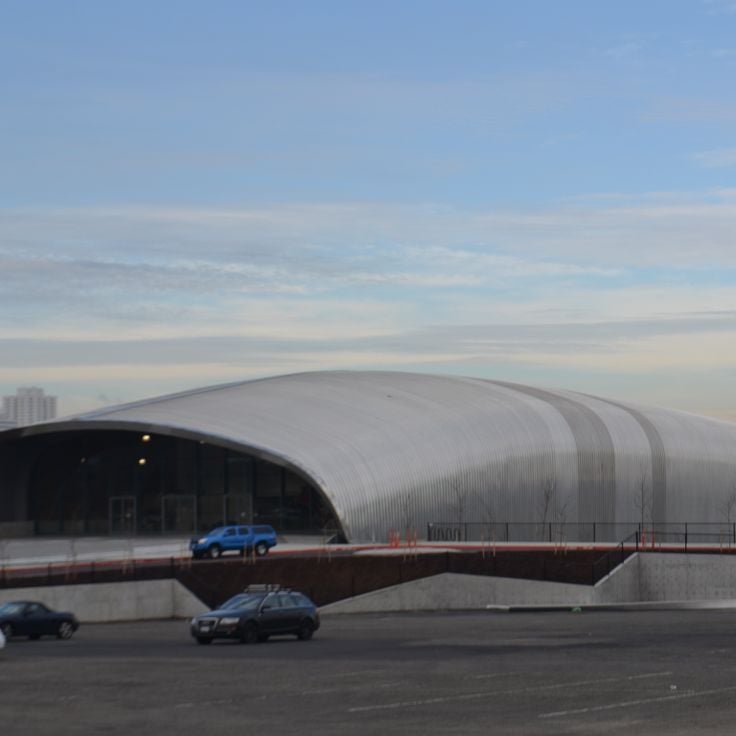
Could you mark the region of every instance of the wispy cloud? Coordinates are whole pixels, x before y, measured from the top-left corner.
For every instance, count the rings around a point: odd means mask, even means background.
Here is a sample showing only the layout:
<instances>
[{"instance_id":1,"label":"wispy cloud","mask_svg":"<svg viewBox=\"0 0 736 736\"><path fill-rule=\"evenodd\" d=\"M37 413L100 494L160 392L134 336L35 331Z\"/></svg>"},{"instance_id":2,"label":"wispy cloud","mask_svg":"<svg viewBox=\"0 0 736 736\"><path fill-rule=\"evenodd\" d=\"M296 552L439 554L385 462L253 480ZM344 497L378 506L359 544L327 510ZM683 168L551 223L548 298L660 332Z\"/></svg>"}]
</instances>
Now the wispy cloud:
<instances>
[{"instance_id":1,"label":"wispy cloud","mask_svg":"<svg viewBox=\"0 0 736 736\"><path fill-rule=\"evenodd\" d=\"M693 159L702 166L709 168L722 168L736 166L736 147L734 148L729 148L706 151L697 153L693 155Z\"/></svg>"},{"instance_id":2,"label":"wispy cloud","mask_svg":"<svg viewBox=\"0 0 736 736\"><path fill-rule=\"evenodd\" d=\"M296 370L331 368L397 368L453 372L559 384L583 370L599 376L736 367L736 308L732 285L736 272L732 235L736 221L736 191L722 190L699 195L658 193L636 198L627 195L583 198L540 209L480 210L358 202L227 208L120 207L110 208L0 211L0 300L3 308L0 320L0 384L11 386L27 380L63 383L72 395L83 392L80 382L87 381L94 395L110 391L127 399L156 391Z\"/></svg>"},{"instance_id":3,"label":"wispy cloud","mask_svg":"<svg viewBox=\"0 0 736 736\"><path fill-rule=\"evenodd\" d=\"M733 0L701 0L709 13L713 15L732 15L736 14L736 2Z\"/></svg>"}]
</instances>

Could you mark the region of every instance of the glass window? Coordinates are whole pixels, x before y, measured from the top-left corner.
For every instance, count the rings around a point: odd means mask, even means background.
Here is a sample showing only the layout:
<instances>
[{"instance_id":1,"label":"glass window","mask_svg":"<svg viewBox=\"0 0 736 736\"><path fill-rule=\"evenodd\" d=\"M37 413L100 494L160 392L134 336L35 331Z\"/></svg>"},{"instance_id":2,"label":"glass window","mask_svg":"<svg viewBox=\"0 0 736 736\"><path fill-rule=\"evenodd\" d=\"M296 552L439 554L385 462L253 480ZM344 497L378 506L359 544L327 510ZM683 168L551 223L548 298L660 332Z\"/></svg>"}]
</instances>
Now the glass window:
<instances>
[{"instance_id":1,"label":"glass window","mask_svg":"<svg viewBox=\"0 0 736 736\"><path fill-rule=\"evenodd\" d=\"M231 610L236 609L243 610L256 608L263 599L265 597L261 594L240 594L221 604L219 608L223 610Z\"/></svg>"},{"instance_id":2,"label":"glass window","mask_svg":"<svg viewBox=\"0 0 736 736\"><path fill-rule=\"evenodd\" d=\"M272 608L281 608L281 603L279 597L275 594L269 594L265 600L264 604Z\"/></svg>"},{"instance_id":3,"label":"glass window","mask_svg":"<svg viewBox=\"0 0 736 736\"><path fill-rule=\"evenodd\" d=\"M291 608L295 606L289 595L285 593L281 593L277 595L279 605L283 608Z\"/></svg>"}]
</instances>

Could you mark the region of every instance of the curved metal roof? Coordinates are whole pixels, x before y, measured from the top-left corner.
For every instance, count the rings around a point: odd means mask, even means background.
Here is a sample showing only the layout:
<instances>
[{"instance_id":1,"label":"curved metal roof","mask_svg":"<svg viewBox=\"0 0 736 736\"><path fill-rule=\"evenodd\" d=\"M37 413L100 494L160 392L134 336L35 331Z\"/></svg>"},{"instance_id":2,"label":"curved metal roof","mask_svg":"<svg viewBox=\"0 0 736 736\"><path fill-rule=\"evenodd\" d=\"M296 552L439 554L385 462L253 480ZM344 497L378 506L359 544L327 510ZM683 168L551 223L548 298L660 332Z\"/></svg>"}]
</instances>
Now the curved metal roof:
<instances>
[{"instance_id":1,"label":"curved metal roof","mask_svg":"<svg viewBox=\"0 0 736 736\"><path fill-rule=\"evenodd\" d=\"M724 502L736 491L736 424L663 409L641 407L575 393L479 379L410 373L337 371L296 374L217 386L105 409L18 431L23 435L71 429L110 428L147 429L185 436L207 437L214 442L237 447L290 466L312 480L330 502L351 542L382 537L389 528L419 527L440 520L487 521L541 520L542 514L555 513L555 521L613 522L638 520L646 494L654 522L689 520L720 521ZM554 496L554 509L549 509L550 491Z\"/></svg>"}]
</instances>

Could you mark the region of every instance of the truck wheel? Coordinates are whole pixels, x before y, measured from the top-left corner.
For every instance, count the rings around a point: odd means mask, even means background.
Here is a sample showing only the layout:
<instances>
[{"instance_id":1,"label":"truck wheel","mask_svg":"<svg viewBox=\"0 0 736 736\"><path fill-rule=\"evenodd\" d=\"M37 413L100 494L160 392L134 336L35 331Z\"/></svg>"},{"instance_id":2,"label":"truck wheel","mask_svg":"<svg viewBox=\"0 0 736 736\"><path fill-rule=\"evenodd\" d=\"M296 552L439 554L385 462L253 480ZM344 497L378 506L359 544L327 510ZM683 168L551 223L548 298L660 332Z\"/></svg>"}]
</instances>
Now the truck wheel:
<instances>
[{"instance_id":1,"label":"truck wheel","mask_svg":"<svg viewBox=\"0 0 736 736\"><path fill-rule=\"evenodd\" d=\"M218 559L221 555L221 548L217 545L212 545L208 551L209 557L212 559Z\"/></svg>"},{"instance_id":2,"label":"truck wheel","mask_svg":"<svg viewBox=\"0 0 736 736\"><path fill-rule=\"evenodd\" d=\"M267 544L264 542L258 542L255 546L255 551L258 556L263 556L267 554L269 549Z\"/></svg>"}]
</instances>

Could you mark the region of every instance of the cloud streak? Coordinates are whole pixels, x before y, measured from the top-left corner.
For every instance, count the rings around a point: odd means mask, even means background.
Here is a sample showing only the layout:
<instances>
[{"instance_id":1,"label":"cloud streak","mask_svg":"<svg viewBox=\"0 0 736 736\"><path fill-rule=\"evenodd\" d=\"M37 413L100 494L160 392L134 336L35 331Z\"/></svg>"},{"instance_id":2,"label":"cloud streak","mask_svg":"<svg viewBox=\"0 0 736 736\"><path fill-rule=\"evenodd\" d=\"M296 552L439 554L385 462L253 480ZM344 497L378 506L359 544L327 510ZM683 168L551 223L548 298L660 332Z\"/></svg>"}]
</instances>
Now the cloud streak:
<instances>
[{"instance_id":1,"label":"cloud streak","mask_svg":"<svg viewBox=\"0 0 736 736\"><path fill-rule=\"evenodd\" d=\"M0 386L53 378L69 390L85 376L97 394L110 393L109 384L127 388L123 399L136 398L146 374L164 390L280 372L326 368L398 368L487 375L549 384L550 374L560 384L584 370L599 376L706 369L728 370L736 365L736 320L732 284L736 268L732 237L736 220L736 191L721 190L699 195L656 193L642 197L608 196L566 201L553 208L518 210L465 209L361 202L218 208L137 207L3 210L0 214L0 302L3 308L0 324Z\"/></svg>"}]
</instances>

